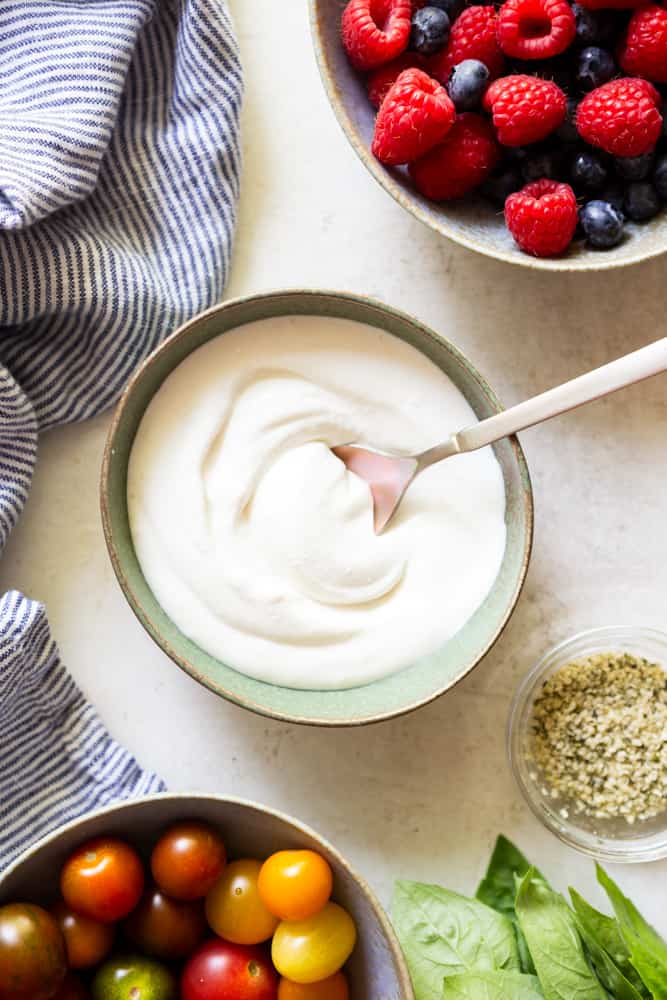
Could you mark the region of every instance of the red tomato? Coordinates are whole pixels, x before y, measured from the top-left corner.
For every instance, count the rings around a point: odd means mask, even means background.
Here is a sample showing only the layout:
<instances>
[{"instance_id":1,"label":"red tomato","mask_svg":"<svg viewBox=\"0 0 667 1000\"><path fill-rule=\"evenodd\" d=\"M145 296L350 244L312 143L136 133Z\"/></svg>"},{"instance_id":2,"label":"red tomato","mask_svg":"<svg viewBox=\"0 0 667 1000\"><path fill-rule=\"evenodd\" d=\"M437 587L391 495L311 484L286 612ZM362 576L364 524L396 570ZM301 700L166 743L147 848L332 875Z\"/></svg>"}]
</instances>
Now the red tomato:
<instances>
[{"instance_id":1,"label":"red tomato","mask_svg":"<svg viewBox=\"0 0 667 1000\"><path fill-rule=\"evenodd\" d=\"M155 886L147 890L139 904L124 923L123 930L132 945L142 953L152 957L169 961L183 959L190 955L205 937L208 929L202 901L177 901L166 896Z\"/></svg>"},{"instance_id":2,"label":"red tomato","mask_svg":"<svg viewBox=\"0 0 667 1000\"><path fill-rule=\"evenodd\" d=\"M57 921L47 912L37 905L16 903L0 907L0 1000L50 1000L64 979L67 970L65 944Z\"/></svg>"},{"instance_id":3,"label":"red tomato","mask_svg":"<svg viewBox=\"0 0 667 1000\"><path fill-rule=\"evenodd\" d=\"M76 912L104 923L112 923L128 915L138 903L143 891L144 877L142 862L135 850L123 841L112 838L98 838L84 844L68 858L61 872L61 893L66 903Z\"/></svg>"},{"instance_id":4,"label":"red tomato","mask_svg":"<svg viewBox=\"0 0 667 1000\"><path fill-rule=\"evenodd\" d=\"M112 926L81 915L72 910L63 900L53 906L52 913L58 922L66 944L68 965L72 969L80 969L92 967L102 961L109 953L113 945L115 930Z\"/></svg>"},{"instance_id":5,"label":"red tomato","mask_svg":"<svg viewBox=\"0 0 667 1000\"><path fill-rule=\"evenodd\" d=\"M206 823L198 821L183 821L175 824L163 834L154 848L151 858L151 869L156 883L166 895L179 900L191 900L203 898L219 878L226 864L226 855L224 843L218 832Z\"/></svg>"},{"instance_id":6,"label":"red tomato","mask_svg":"<svg viewBox=\"0 0 667 1000\"><path fill-rule=\"evenodd\" d=\"M261 947L236 945L217 939L205 942L184 967L181 983L181 1000L237 1000L277 1000L278 976L266 952Z\"/></svg>"}]
</instances>

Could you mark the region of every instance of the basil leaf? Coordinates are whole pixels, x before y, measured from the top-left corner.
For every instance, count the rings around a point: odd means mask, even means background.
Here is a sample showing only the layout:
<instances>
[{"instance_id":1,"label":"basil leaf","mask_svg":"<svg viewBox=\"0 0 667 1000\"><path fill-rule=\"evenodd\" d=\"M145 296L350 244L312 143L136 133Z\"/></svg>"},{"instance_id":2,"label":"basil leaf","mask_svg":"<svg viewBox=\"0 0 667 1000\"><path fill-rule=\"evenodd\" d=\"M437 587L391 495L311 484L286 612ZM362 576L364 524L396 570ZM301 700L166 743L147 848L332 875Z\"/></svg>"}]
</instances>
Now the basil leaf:
<instances>
[{"instance_id":1,"label":"basil leaf","mask_svg":"<svg viewBox=\"0 0 667 1000\"><path fill-rule=\"evenodd\" d=\"M498 835L496 842L486 873L477 890L476 898L500 912L505 913L514 923L522 972L535 974L535 970L526 941L516 919L515 904L517 878L522 879L531 867L529 862L514 844L502 835Z\"/></svg>"},{"instance_id":2,"label":"basil leaf","mask_svg":"<svg viewBox=\"0 0 667 1000\"><path fill-rule=\"evenodd\" d=\"M515 915L515 901L516 895L515 874L522 879L531 867L529 862L514 844L502 835L498 835L486 873L476 892L476 898L495 909L511 916Z\"/></svg>"},{"instance_id":3,"label":"basil leaf","mask_svg":"<svg viewBox=\"0 0 667 1000\"><path fill-rule=\"evenodd\" d=\"M527 942L546 1000L608 1000L606 993L587 961L575 922L574 915L561 895L555 892L531 868L522 881L516 898L516 908L518 920Z\"/></svg>"},{"instance_id":4,"label":"basil leaf","mask_svg":"<svg viewBox=\"0 0 667 1000\"><path fill-rule=\"evenodd\" d=\"M657 932L641 915L634 905L600 866L596 865L598 881L605 890L611 902L625 942L630 951L630 960L655 1000L667 1000L667 944Z\"/></svg>"},{"instance_id":5,"label":"basil leaf","mask_svg":"<svg viewBox=\"0 0 667 1000\"><path fill-rule=\"evenodd\" d=\"M393 920L409 968L417 1000L431 1000L442 995L444 977L473 970L520 969L515 937L511 922L507 918L476 900L468 899L438 886L412 882L397 882L392 905Z\"/></svg>"},{"instance_id":6,"label":"basil leaf","mask_svg":"<svg viewBox=\"0 0 667 1000\"><path fill-rule=\"evenodd\" d=\"M472 972L445 978L444 993L445 1000L544 1000L537 977L514 972L494 971L490 972Z\"/></svg>"},{"instance_id":7,"label":"basil leaf","mask_svg":"<svg viewBox=\"0 0 667 1000\"><path fill-rule=\"evenodd\" d=\"M625 977L609 955L599 944L593 935L589 934L586 928L575 914L575 923L586 948L590 959L601 983L612 995L615 1000L643 1000L642 996Z\"/></svg>"},{"instance_id":8,"label":"basil leaf","mask_svg":"<svg viewBox=\"0 0 667 1000\"><path fill-rule=\"evenodd\" d=\"M648 997L648 992L630 961L630 952L624 940L617 920L598 911L592 906L571 887L569 892L579 925L580 932L597 966L589 939L594 939L597 944L610 958L626 980L633 986L638 995ZM606 986L603 976L598 966L598 974Z\"/></svg>"}]
</instances>

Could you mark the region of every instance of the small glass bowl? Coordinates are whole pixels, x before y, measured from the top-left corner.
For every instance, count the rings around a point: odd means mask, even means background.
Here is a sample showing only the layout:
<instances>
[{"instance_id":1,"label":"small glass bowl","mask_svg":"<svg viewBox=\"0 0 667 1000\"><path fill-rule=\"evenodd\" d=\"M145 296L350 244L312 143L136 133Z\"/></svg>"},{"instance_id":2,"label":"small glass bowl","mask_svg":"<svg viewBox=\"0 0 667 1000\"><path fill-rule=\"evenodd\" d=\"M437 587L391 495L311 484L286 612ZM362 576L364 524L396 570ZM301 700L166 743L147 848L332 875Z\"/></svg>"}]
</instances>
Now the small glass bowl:
<instances>
[{"instance_id":1,"label":"small glass bowl","mask_svg":"<svg viewBox=\"0 0 667 1000\"><path fill-rule=\"evenodd\" d=\"M653 819L630 824L624 819L595 819L576 811L568 802L544 793L545 782L541 781L535 762L531 760L531 719L534 701L547 677L569 662L599 653L630 653L661 665L667 675L667 634L652 629L639 627L605 627L582 632L561 643L544 655L523 680L513 701L508 725L507 744L510 763L519 787L532 811L560 840L577 850L601 860L626 863L655 861L667 857L667 801L664 811Z\"/></svg>"}]
</instances>

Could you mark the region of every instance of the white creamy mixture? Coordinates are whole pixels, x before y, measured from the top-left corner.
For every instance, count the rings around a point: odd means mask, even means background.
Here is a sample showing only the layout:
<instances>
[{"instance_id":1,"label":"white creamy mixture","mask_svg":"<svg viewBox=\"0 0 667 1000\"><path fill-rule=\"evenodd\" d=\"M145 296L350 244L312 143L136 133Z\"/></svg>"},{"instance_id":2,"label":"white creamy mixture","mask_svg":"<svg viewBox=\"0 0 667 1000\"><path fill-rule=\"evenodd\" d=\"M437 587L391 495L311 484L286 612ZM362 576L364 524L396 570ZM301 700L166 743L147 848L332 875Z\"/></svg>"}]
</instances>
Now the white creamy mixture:
<instances>
[{"instance_id":1,"label":"white creamy mixture","mask_svg":"<svg viewBox=\"0 0 667 1000\"><path fill-rule=\"evenodd\" d=\"M391 673L432 652L454 635L484 601L499 571L506 543L504 486L501 471L491 449L451 459L424 472L411 487L395 520L381 537L374 534L369 487L329 451L331 446L358 441L389 451L418 452L475 420L472 409L447 377L417 350L374 327L334 318L288 317L256 322L220 336L190 355L166 380L145 412L130 457L128 487L130 524L138 559L156 598L181 631L209 653L248 675L282 686L327 689L350 688Z\"/></svg>"}]
</instances>

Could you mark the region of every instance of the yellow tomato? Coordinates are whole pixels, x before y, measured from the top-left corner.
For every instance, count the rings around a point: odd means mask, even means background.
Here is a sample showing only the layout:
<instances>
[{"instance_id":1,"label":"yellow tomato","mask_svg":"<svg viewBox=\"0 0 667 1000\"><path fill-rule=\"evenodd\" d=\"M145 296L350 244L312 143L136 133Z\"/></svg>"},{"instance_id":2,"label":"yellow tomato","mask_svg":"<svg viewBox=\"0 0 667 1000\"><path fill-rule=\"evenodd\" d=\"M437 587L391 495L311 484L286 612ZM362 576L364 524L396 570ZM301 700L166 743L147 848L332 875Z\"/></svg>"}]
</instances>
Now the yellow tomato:
<instances>
[{"instance_id":1,"label":"yellow tomato","mask_svg":"<svg viewBox=\"0 0 667 1000\"><path fill-rule=\"evenodd\" d=\"M263 901L269 910L282 920L302 920L314 915L323 908L331 895L333 880L331 868L325 859L315 852L308 850L279 851L268 858L261 868L258 883L258 888Z\"/></svg>"},{"instance_id":2,"label":"yellow tomato","mask_svg":"<svg viewBox=\"0 0 667 1000\"><path fill-rule=\"evenodd\" d=\"M258 876L262 866L259 860L244 859L230 863L206 897L206 914L209 925L217 935L234 944L251 945L266 941L272 936L278 924L278 920L264 905L258 891Z\"/></svg>"},{"instance_id":3,"label":"yellow tomato","mask_svg":"<svg viewBox=\"0 0 667 1000\"><path fill-rule=\"evenodd\" d=\"M342 967L352 953L356 940L356 929L353 920L341 906L329 901L319 913L303 921L284 921L279 924L272 941L272 958L277 971L285 978L299 984L311 984L332 976Z\"/></svg>"},{"instance_id":4,"label":"yellow tomato","mask_svg":"<svg viewBox=\"0 0 667 1000\"><path fill-rule=\"evenodd\" d=\"M319 982L308 984L299 984L283 978L279 985L277 1000L349 1000L349 987L345 976L341 971Z\"/></svg>"}]
</instances>

